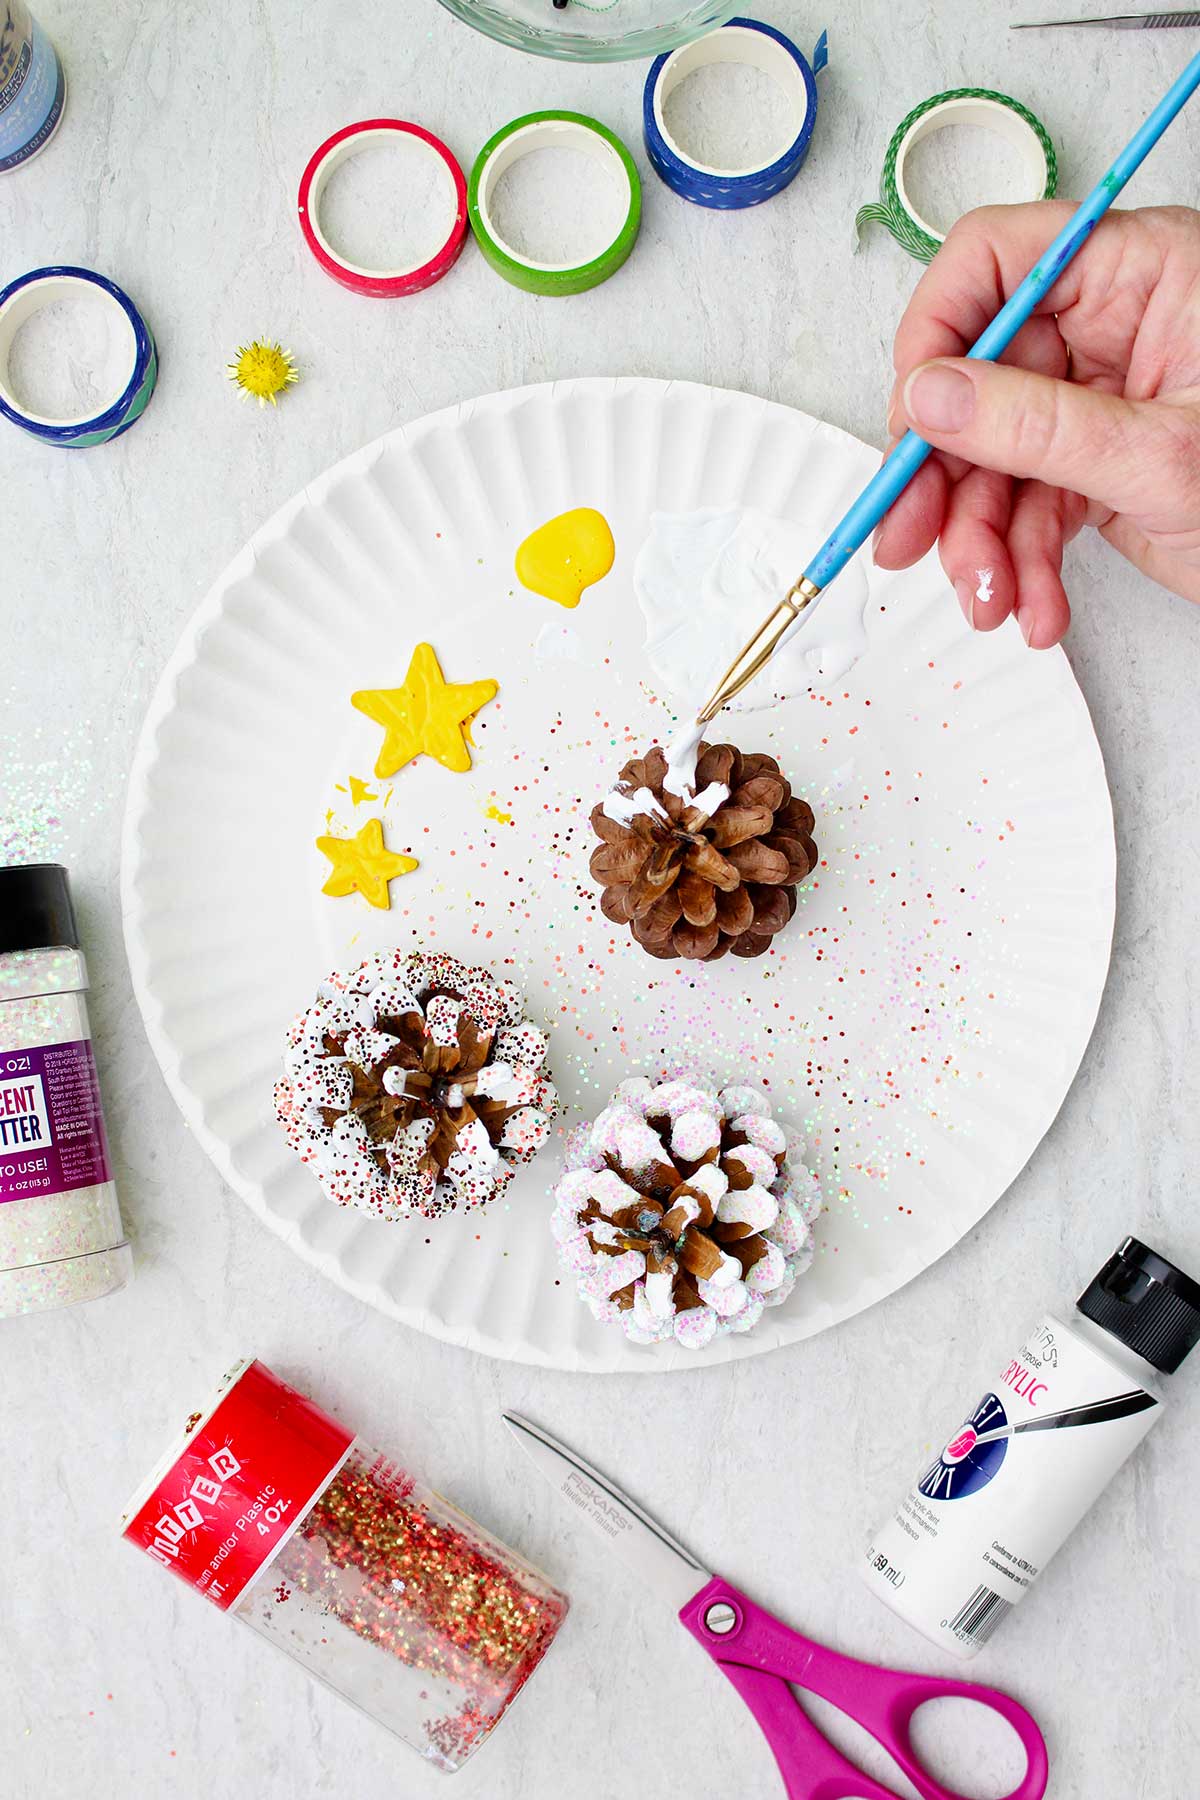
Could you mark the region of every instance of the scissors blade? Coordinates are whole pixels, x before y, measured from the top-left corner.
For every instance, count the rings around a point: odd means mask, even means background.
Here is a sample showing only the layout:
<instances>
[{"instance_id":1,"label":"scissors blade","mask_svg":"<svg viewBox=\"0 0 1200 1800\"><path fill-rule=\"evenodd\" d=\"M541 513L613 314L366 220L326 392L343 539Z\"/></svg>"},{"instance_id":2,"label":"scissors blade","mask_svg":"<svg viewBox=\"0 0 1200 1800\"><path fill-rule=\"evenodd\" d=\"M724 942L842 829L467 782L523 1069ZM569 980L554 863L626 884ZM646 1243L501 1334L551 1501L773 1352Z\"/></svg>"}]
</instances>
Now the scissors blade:
<instances>
[{"instance_id":1,"label":"scissors blade","mask_svg":"<svg viewBox=\"0 0 1200 1800\"><path fill-rule=\"evenodd\" d=\"M712 1580L710 1573L683 1547L609 1479L552 1436L520 1415L504 1412L502 1418L542 1475L601 1536L639 1580L652 1585L676 1614Z\"/></svg>"}]
</instances>

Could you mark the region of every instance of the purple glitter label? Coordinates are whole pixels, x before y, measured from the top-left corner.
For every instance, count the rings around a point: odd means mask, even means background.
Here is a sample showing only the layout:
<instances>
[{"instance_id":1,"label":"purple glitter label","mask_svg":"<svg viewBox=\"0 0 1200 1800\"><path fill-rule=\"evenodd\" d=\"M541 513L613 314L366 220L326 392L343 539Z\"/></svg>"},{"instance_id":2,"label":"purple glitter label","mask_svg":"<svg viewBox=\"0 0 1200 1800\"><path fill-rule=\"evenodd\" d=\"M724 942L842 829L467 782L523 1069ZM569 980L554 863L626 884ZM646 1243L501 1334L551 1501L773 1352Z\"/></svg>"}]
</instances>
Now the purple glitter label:
<instances>
[{"instance_id":1,"label":"purple glitter label","mask_svg":"<svg viewBox=\"0 0 1200 1800\"><path fill-rule=\"evenodd\" d=\"M0 1203L36 1196L51 1195L108 1182L111 1178L92 1044L84 1040L0 1054Z\"/></svg>"}]
</instances>

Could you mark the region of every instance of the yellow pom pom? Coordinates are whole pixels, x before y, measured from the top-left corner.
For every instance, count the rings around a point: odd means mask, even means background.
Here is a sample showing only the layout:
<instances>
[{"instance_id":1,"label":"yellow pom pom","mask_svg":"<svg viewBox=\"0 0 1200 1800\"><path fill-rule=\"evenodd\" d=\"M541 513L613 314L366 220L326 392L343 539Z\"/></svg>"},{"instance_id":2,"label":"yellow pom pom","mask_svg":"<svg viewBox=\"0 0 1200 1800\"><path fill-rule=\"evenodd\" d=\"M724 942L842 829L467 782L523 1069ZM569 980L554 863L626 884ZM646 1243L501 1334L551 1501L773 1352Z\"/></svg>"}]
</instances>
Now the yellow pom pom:
<instances>
[{"instance_id":1,"label":"yellow pom pom","mask_svg":"<svg viewBox=\"0 0 1200 1800\"><path fill-rule=\"evenodd\" d=\"M261 407L269 403L274 407L278 395L299 379L291 355L280 346L255 339L238 349L236 359L227 365L228 374L244 398L257 398Z\"/></svg>"}]
</instances>

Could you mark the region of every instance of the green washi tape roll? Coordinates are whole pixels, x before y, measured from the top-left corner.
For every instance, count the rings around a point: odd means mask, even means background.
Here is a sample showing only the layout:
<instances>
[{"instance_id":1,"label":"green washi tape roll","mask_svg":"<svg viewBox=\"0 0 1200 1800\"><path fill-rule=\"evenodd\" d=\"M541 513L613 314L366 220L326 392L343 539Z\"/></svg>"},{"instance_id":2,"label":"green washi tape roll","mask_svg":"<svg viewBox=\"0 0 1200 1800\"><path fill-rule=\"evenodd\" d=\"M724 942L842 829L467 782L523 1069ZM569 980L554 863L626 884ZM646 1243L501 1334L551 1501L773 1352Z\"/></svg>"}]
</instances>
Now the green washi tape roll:
<instances>
[{"instance_id":1,"label":"green washi tape roll","mask_svg":"<svg viewBox=\"0 0 1200 1800\"><path fill-rule=\"evenodd\" d=\"M604 282L625 263L637 238L641 217L641 183L632 156L617 136L593 118L569 111L544 111L519 117L495 133L482 148L471 171L468 187L468 211L472 230L487 261L506 280L525 291L549 296L581 293ZM629 202L624 222L613 241L598 255L585 264L542 263L526 257L505 241L492 219L492 205L498 180L517 160L535 150L566 147L596 157L627 187Z\"/></svg>"},{"instance_id":2,"label":"green washi tape roll","mask_svg":"<svg viewBox=\"0 0 1200 1800\"><path fill-rule=\"evenodd\" d=\"M934 132L950 125L977 125L995 131L1021 152L1030 172L1030 200L1053 198L1057 184L1057 156L1052 142L1041 121L1016 99L992 91L976 88L959 88L935 95L914 108L903 120L888 143L880 183L880 202L864 205L855 216L856 235L869 223L882 223L910 255L928 263L943 243L946 235L921 217L908 196L905 184L905 162L915 145Z\"/></svg>"}]
</instances>

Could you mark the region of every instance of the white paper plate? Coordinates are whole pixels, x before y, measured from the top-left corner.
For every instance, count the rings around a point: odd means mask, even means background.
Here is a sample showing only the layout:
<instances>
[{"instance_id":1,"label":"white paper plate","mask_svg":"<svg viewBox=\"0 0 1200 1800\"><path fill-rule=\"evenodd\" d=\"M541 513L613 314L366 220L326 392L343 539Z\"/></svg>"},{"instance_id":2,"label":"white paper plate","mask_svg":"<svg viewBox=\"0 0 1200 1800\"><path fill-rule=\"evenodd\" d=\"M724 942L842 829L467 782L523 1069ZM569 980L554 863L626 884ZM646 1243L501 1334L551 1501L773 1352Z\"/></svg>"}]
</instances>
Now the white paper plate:
<instances>
[{"instance_id":1,"label":"white paper plate","mask_svg":"<svg viewBox=\"0 0 1200 1800\"><path fill-rule=\"evenodd\" d=\"M653 510L748 503L787 516L817 484L831 520L877 462L877 452L788 408L700 386L635 379L580 381L495 395L401 429L337 466L269 521L208 594L164 672L137 750L126 819L122 895L133 980L152 1044L181 1109L225 1178L294 1249L349 1290L410 1325L491 1354L592 1372L696 1367L695 1352L636 1348L592 1319L557 1266L547 1223L562 1135L484 1213L391 1225L334 1206L288 1149L270 1105L286 1026L326 972L392 943L427 943L503 970L525 988L531 1013L553 1027L549 1065L568 1105L564 1129L597 1111L624 1075L688 1063L728 1079L768 1080L778 1113L804 1126L827 1193L813 1269L751 1335L722 1337L699 1360L745 1356L808 1336L883 1297L948 1250L1006 1189L1054 1118L1089 1040L1106 974L1114 915L1114 841L1103 765L1083 700L1061 653L1029 654L1014 627L974 638L933 559L901 577L872 576L868 654L834 690L728 724L743 749L770 749L815 808L822 865L773 955L704 966L657 964L601 917L588 873L588 810L629 754L670 730L674 714L648 687L630 571ZM348 704L355 688L399 684L418 640L434 643L449 681L497 677L501 695L476 721L474 771L456 776L423 757L398 775L383 813L390 846L416 852L422 869L393 885L391 913L319 894L327 867L313 845L329 807L348 824L347 775L369 776L380 732ZM605 512L619 546L615 571L571 613L521 590L511 573L514 549L530 528L579 503Z\"/></svg>"}]
</instances>

